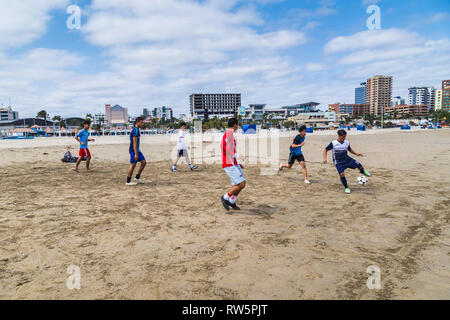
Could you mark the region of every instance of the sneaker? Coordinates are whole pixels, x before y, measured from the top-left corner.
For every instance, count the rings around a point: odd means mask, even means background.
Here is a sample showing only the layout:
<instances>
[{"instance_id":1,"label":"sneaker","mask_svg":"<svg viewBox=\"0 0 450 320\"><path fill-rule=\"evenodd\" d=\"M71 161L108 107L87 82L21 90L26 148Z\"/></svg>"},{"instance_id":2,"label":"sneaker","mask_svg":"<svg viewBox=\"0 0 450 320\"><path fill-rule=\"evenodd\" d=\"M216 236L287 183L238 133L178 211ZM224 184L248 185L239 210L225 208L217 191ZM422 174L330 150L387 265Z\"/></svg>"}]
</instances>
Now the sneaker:
<instances>
[{"instance_id":1,"label":"sneaker","mask_svg":"<svg viewBox=\"0 0 450 320\"><path fill-rule=\"evenodd\" d=\"M180 172L176 169L172 169L172 172Z\"/></svg>"},{"instance_id":2,"label":"sneaker","mask_svg":"<svg viewBox=\"0 0 450 320\"><path fill-rule=\"evenodd\" d=\"M135 177L134 182L137 184L144 184L145 182L141 179L136 179Z\"/></svg>"},{"instance_id":3,"label":"sneaker","mask_svg":"<svg viewBox=\"0 0 450 320\"><path fill-rule=\"evenodd\" d=\"M137 183L133 181L125 184L128 186L136 186L137 184Z\"/></svg>"},{"instance_id":4,"label":"sneaker","mask_svg":"<svg viewBox=\"0 0 450 320\"><path fill-rule=\"evenodd\" d=\"M230 206L229 208L230 204L229 201L227 201L224 197L224 196L221 197L222 203L224 208L228 211L230 210Z\"/></svg>"},{"instance_id":5,"label":"sneaker","mask_svg":"<svg viewBox=\"0 0 450 320\"><path fill-rule=\"evenodd\" d=\"M350 188L346 188L345 191L346 194L351 194L351 189Z\"/></svg>"},{"instance_id":6,"label":"sneaker","mask_svg":"<svg viewBox=\"0 0 450 320\"><path fill-rule=\"evenodd\" d=\"M278 170L278 172L284 171L283 170L283 166L281 165Z\"/></svg>"},{"instance_id":7,"label":"sneaker","mask_svg":"<svg viewBox=\"0 0 450 320\"><path fill-rule=\"evenodd\" d=\"M364 171L364 175L368 177L371 177L371 175L368 171Z\"/></svg>"},{"instance_id":8,"label":"sneaker","mask_svg":"<svg viewBox=\"0 0 450 320\"><path fill-rule=\"evenodd\" d=\"M198 166L193 166L189 169L192 171L196 170L197 168L198 170Z\"/></svg>"},{"instance_id":9,"label":"sneaker","mask_svg":"<svg viewBox=\"0 0 450 320\"><path fill-rule=\"evenodd\" d=\"M312 183L308 180L305 180L304 183L308 185Z\"/></svg>"},{"instance_id":10,"label":"sneaker","mask_svg":"<svg viewBox=\"0 0 450 320\"><path fill-rule=\"evenodd\" d=\"M231 208L236 211L242 210L235 204L237 203L232 204L230 203Z\"/></svg>"}]
</instances>

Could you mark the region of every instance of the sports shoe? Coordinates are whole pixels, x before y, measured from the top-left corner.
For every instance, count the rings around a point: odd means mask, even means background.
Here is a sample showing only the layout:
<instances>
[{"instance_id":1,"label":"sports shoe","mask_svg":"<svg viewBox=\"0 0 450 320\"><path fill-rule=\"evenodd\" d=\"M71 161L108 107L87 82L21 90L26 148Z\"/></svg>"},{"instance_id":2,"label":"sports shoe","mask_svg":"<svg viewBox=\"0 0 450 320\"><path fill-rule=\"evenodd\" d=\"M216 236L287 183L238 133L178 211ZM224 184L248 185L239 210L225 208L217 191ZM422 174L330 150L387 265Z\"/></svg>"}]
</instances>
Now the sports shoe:
<instances>
[{"instance_id":1,"label":"sports shoe","mask_svg":"<svg viewBox=\"0 0 450 320\"><path fill-rule=\"evenodd\" d=\"M308 185L312 183L308 180L305 180L304 183Z\"/></svg>"},{"instance_id":2,"label":"sports shoe","mask_svg":"<svg viewBox=\"0 0 450 320\"><path fill-rule=\"evenodd\" d=\"M368 177L371 177L371 175L368 171L364 171L364 175Z\"/></svg>"},{"instance_id":3,"label":"sports shoe","mask_svg":"<svg viewBox=\"0 0 450 320\"><path fill-rule=\"evenodd\" d=\"M198 166L193 166L189 169L192 171L196 170L197 168L198 170Z\"/></svg>"},{"instance_id":4,"label":"sports shoe","mask_svg":"<svg viewBox=\"0 0 450 320\"><path fill-rule=\"evenodd\" d=\"M133 181L125 184L128 186L136 186L137 184L137 183Z\"/></svg>"},{"instance_id":5,"label":"sports shoe","mask_svg":"<svg viewBox=\"0 0 450 320\"><path fill-rule=\"evenodd\" d=\"M278 170L278 172L279 172L283 171L283 167L281 164Z\"/></svg>"},{"instance_id":6,"label":"sports shoe","mask_svg":"<svg viewBox=\"0 0 450 320\"><path fill-rule=\"evenodd\" d=\"M229 201L227 201L224 197L223 195L221 198L222 203L224 208L228 211L230 210L230 206L229 208L230 204Z\"/></svg>"},{"instance_id":7,"label":"sports shoe","mask_svg":"<svg viewBox=\"0 0 450 320\"><path fill-rule=\"evenodd\" d=\"M176 169L172 169L172 172L180 172Z\"/></svg>"},{"instance_id":8,"label":"sports shoe","mask_svg":"<svg viewBox=\"0 0 450 320\"><path fill-rule=\"evenodd\" d=\"M351 189L350 188L346 188L345 191L346 194L351 194Z\"/></svg>"},{"instance_id":9,"label":"sports shoe","mask_svg":"<svg viewBox=\"0 0 450 320\"><path fill-rule=\"evenodd\" d=\"M141 179L136 179L135 177L134 182L137 184L144 184L145 182Z\"/></svg>"},{"instance_id":10,"label":"sports shoe","mask_svg":"<svg viewBox=\"0 0 450 320\"><path fill-rule=\"evenodd\" d=\"M230 203L231 208L236 211L242 210L235 204L237 203L232 204Z\"/></svg>"}]
</instances>

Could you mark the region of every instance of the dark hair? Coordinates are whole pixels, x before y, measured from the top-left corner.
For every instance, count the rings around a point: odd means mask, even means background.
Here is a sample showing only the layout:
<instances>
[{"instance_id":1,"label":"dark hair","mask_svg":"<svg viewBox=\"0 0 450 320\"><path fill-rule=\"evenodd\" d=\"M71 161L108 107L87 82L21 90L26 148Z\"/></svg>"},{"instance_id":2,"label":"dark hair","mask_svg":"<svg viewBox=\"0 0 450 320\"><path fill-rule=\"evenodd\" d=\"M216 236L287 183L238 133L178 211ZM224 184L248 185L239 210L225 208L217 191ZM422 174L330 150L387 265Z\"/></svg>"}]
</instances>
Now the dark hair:
<instances>
[{"instance_id":1,"label":"dark hair","mask_svg":"<svg viewBox=\"0 0 450 320\"><path fill-rule=\"evenodd\" d=\"M87 120L83 122L83 125L89 125L92 123L88 120Z\"/></svg>"},{"instance_id":2,"label":"dark hair","mask_svg":"<svg viewBox=\"0 0 450 320\"><path fill-rule=\"evenodd\" d=\"M347 132L344 130L339 130L338 132L338 136L341 137L347 135Z\"/></svg>"},{"instance_id":3,"label":"dark hair","mask_svg":"<svg viewBox=\"0 0 450 320\"><path fill-rule=\"evenodd\" d=\"M303 125L301 127L300 125L299 132L301 132L306 131L306 127L307 126Z\"/></svg>"},{"instance_id":4,"label":"dark hair","mask_svg":"<svg viewBox=\"0 0 450 320\"><path fill-rule=\"evenodd\" d=\"M145 120L141 117L137 117L135 121L135 124L139 122Z\"/></svg>"},{"instance_id":5,"label":"dark hair","mask_svg":"<svg viewBox=\"0 0 450 320\"><path fill-rule=\"evenodd\" d=\"M237 124L238 124L238 120L235 118L230 118L228 121L228 128L232 128L233 127Z\"/></svg>"},{"instance_id":6,"label":"dark hair","mask_svg":"<svg viewBox=\"0 0 450 320\"><path fill-rule=\"evenodd\" d=\"M181 122L179 126L180 126L180 128L184 126L186 126L186 122L182 121L184 122Z\"/></svg>"}]
</instances>

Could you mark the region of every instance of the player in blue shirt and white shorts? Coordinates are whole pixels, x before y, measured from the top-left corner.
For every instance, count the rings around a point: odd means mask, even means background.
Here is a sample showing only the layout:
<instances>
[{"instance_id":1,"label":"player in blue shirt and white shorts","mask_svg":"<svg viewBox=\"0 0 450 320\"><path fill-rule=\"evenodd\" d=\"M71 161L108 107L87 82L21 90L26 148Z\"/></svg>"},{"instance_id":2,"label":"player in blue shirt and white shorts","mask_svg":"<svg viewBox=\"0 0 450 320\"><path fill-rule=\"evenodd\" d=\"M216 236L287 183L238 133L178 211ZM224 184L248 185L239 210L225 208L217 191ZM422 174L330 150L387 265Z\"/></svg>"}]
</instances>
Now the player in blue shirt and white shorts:
<instances>
[{"instance_id":1,"label":"player in blue shirt and white shorts","mask_svg":"<svg viewBox=\"0 0 450 320\"><path fill-rule=\"evenodd\" d=\"M327 164L327 153L332 150L333 154L333 160L341 179L341 181L345 188L345 192L350 195L351 190L348 185L345 175L345 169L359 169L360 172L370 178L371 174L364 169L363 165L349 156L348 157L348 152L362 157L364 155L355 151L350 147L350 143L346 140L347 132L344 130L338 130L338 139L333 141L325 148L324 153L324 163Z\"/></svg>"}]
</instances>

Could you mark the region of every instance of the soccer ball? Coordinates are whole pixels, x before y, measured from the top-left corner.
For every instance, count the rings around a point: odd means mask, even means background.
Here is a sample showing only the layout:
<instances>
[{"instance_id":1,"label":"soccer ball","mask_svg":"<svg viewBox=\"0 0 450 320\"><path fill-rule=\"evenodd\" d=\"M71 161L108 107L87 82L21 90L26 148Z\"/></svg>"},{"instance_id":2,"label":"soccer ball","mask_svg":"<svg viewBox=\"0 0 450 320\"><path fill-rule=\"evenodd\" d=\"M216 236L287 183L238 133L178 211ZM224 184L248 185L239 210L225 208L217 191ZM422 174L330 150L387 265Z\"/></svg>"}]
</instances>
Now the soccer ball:
<instances>
[{"instance_id":1,"label":"soccer ball","mask_svg":"<svg viewBox=\"0 0 450 320\"><path fill-rule=\"evenodd\" d=\"M368 184L368 179L366 177L362 176L357 179L359 180L357 180L360 185L364 185Z\"/></svg>"}]
</instances>

